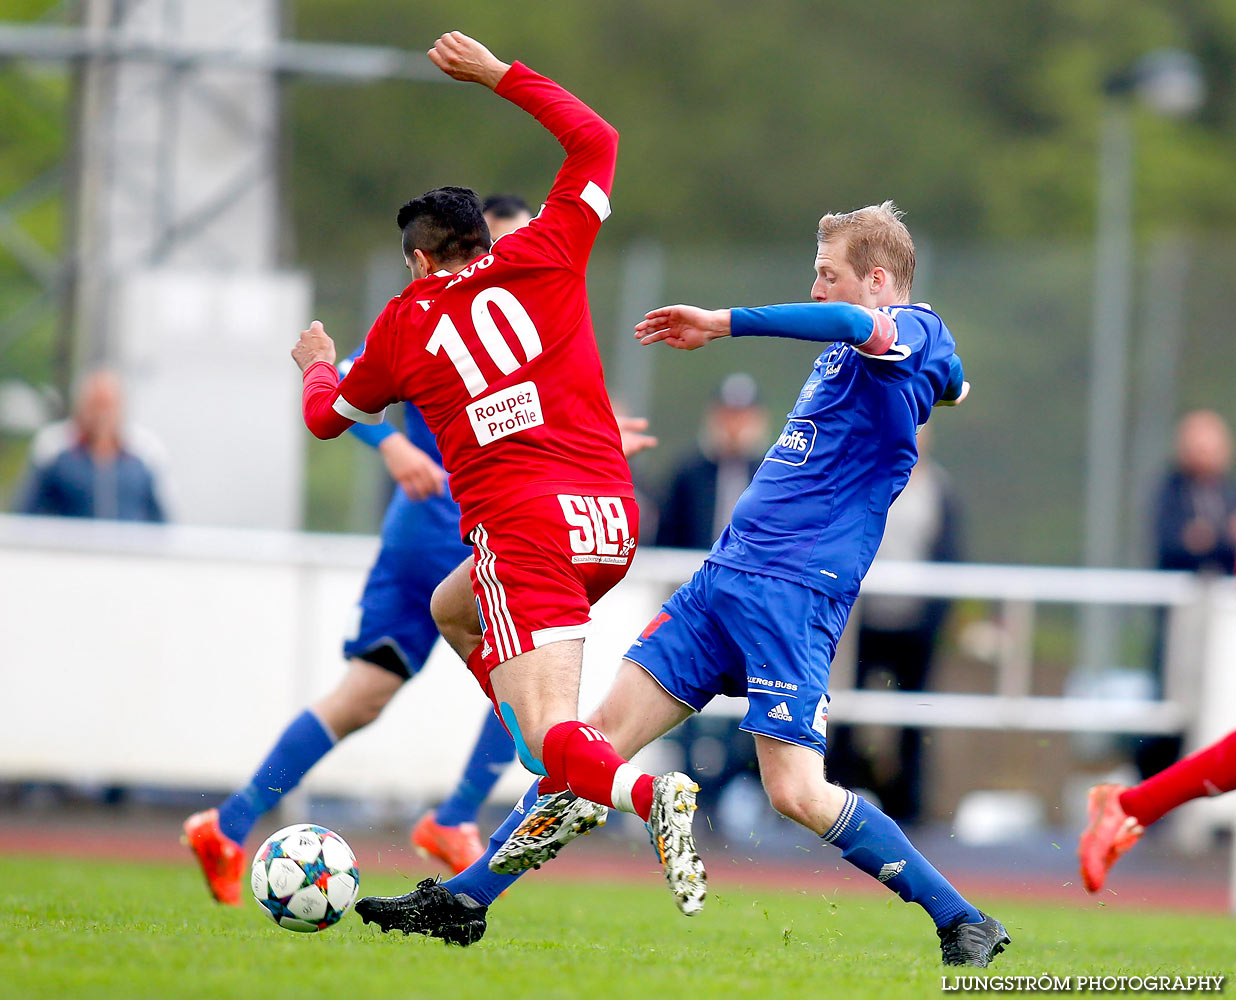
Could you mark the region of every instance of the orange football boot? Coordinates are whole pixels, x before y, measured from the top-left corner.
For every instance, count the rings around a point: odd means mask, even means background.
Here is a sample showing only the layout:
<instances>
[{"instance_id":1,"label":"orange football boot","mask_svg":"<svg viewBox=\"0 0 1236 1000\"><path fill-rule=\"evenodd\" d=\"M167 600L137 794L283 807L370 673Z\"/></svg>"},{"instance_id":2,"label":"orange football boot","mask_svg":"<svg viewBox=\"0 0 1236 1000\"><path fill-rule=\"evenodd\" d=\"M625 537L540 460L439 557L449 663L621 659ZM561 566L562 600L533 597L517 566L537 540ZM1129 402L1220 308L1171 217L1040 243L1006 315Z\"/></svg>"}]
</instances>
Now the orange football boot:
<instances>
[{"instance_id":1,"label":"orange football boot","mask_svg":"<svg viewBox=\"0 0 1236 1000\"><path fill-rule=\"evenodd\" d=\"M421 856L432 856L447 864L456 875L481 857L484 851L476 823L466 823L455 826L446 826L436 823L436 814L432 811L421 817L412 830L410 836L411 843Z\"/></svg>"},{"instance_id":2,"label":"orange football boot","mask_svg":"<svg viewBox=\"0 0 1236 1000\"><path fill-rule=\"evenodd\" d=\"M1135 818L1126 814L1120 806L1119 798L1127 786L1109 783L1093 786L1088 792L1088 825L1080 837L1078 851L1083 882L1089 893L1098 892L1103 886L1107 873L1114 863L1140 839L1144 828Z\"/></svg>"},{"instance_id":3,"label":"orange football boot","mask_svg":"<svg viewBox=\"0 0 1236 1000\"><path fill-rule=\"evenodd\" d=\"M245 864L244 847L224 835L220 830L217 809L212 809L191 815L184 823L181 842L194 851L212 894L219 903L235 906L241 906L241 889Z\"/></svg>"}]
</instances>

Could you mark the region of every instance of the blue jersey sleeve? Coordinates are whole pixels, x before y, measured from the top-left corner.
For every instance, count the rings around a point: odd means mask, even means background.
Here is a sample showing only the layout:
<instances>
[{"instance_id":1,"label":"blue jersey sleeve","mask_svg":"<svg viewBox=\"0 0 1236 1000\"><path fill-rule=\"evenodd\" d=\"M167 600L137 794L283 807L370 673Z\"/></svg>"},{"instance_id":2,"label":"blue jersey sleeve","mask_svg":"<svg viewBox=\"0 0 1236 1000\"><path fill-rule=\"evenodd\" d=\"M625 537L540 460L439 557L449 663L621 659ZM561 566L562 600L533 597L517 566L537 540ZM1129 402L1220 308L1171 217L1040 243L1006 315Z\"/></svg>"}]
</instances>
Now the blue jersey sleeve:
<instances>
[{"instance_id":1,"label":"blue jersey sleeve","mask_svg":"<svg viewBox=\"0 0 1236 1000\"><path fill-rule=\"evenodd\" d=\"M866 343L873 336L873 312L863 307L848 303L791 303L754 308L737 308L731 310L731 335L735 337L752 336L774 336L826 343L839 342L857 345Z\"/></svg>"},{"instance_id":2,"label":"blue jersey sleeve","mask_svg":"<svg viewBox=\"0 0 1236 1000\"><path fill-rule=\"evenodd\" d=\"M375 448L384 440L392 434L397 432L397 428L385 418L379 423L371 425L357 422L352 424L348 429L349 433L369 446ZM363 353L366 342L362 341L347 358L337 364L341 380L346 375L357 358Z\"/></svg>"},{"instance_id":3,"label":"blue jersey sleeve","mask_svg":"<svg viewBox=\"0 0 1236 1000\"><path fill-rule=\"evenodd\" d=\"M952 402L959 398L963 390L965 379L964 367L959 355L955 351L949 358L949 375L942 398L946 402Z\"/></svg>"}]
</instances>

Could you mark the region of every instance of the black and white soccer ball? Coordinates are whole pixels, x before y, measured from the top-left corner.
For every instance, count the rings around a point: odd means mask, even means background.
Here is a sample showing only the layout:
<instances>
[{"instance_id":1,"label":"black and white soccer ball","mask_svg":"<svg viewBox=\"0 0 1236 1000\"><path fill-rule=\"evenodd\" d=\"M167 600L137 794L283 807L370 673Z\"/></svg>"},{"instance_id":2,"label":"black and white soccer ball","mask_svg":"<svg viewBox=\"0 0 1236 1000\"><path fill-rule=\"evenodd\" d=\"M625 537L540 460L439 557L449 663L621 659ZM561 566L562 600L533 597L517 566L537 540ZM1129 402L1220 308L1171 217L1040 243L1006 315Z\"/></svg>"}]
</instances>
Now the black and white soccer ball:
<instances>
[{"instance_id":1,"label":"black and white soccer ball","mask_svg":"<svg viewBox=\"0 0 1236 1000\"><path fill-rule=\"evenodd\" d=\"M299 932L316 932L336 924L354 903L358 893L359 875L354 854L342 837L326 828L311 824L296 824L279 830L264 842L256 853L252 866L251 885L255 898L268 916L282 927Z\"/></svg>"}]
</instances>

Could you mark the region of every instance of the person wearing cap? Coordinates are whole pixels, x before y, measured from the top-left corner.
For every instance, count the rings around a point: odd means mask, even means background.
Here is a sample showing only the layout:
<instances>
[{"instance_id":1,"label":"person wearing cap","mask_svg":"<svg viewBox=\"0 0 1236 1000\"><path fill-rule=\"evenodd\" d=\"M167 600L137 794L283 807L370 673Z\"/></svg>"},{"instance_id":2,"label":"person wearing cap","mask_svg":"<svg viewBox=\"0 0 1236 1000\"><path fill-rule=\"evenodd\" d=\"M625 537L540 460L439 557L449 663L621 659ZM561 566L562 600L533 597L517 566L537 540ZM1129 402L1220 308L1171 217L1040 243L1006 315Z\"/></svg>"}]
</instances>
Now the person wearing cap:
<instances>
[{"instance_id":1,"label":"person wearing cap","mask_svg":"<svg viewBox=\"0 0 1236 1000\"><path fill-rule=\"evenodd\" d=\"M717 387L700 429L698 450L682 462L670 482L660 509L655 545L678 548L709 549L728 522L739 497L751 481L768 443L768 414L760 399L756 382L749 374L738 372L727 376Z\"/></svg>"}]
</instances>

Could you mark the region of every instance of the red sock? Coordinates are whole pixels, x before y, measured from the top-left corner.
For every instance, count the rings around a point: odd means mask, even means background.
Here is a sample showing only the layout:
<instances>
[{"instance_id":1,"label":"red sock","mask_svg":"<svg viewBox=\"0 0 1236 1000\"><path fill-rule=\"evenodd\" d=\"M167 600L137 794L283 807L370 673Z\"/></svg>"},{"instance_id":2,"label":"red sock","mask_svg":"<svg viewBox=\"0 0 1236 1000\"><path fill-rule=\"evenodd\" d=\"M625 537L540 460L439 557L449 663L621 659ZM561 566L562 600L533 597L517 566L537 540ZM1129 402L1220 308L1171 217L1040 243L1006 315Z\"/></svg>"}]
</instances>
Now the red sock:
<instances>
[{"instance_id":1,"label":"red sock","mask_svg":"<svg viewBox=\"0 0 1236 1000\"><path fill-rule=\"evenodd\" d=\"M565 780L556 779L546 776L540 779L538 783L538 795L553 794L568 789Z\"/></svg>"},{"instance_id":2,"label":"red sock","mask_svg":"<svg viewBox=\"0 0 1236 1000\"><path fill-rule=\"evenodd\" d=\"M619 756L607 739L597 730L578 721L558 723L548 731L544 741L542 759L549 775L541 784L560 787L565 784L579 797L635 814L646 821L649 817L652 800L652 776L645 774Z\"/></svg>"},{"instance_id":3,"label":"red sock","mask_svg":"<svg viewBox=\"0 0 1236 1000\"><path fill-rule=\"evenodd\" d=\"M1236 730L1219 741L1188 756L1161 772L1122 793L1119 800L1122 809L1144 826L1156 821L1168 812L1187 801L1205 796L1212 796L1236 789Z\"/></svg>"}]
</instances>

